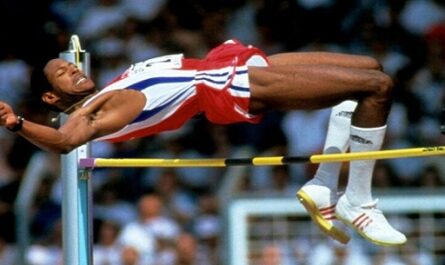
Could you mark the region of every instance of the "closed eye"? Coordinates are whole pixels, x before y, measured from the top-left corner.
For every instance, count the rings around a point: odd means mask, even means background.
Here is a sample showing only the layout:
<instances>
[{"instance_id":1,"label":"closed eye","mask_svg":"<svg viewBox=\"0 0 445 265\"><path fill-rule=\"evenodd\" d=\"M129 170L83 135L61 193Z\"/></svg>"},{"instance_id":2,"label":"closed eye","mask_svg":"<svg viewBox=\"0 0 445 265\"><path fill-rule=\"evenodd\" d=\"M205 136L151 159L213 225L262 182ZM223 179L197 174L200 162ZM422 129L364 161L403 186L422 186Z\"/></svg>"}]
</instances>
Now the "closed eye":
<instances>
[{"instance_id":1,"label":"closed eye","mask_svg":"<svg viewBox=\"0 0 445 265\"><path fill-rule=\"evenodd\" d=\"M66 72L69 67L74 67L72 68L78 69L77 65L72 63L68 63L65 65L61 65L56 72L56 76L59 77L66 73Z\"/></svg>"},{"instance_id":2,"label":"closed eye","mask_svg":"<svg viewBox=\"0 0 445 265\"><path fill-rule=\"evenodd\" d=\"M63 69L59 71L57 71L56 76L57 77L59 77L63 75L63 73L64 75L66 71Z\"/></svg>"}]
</instances>

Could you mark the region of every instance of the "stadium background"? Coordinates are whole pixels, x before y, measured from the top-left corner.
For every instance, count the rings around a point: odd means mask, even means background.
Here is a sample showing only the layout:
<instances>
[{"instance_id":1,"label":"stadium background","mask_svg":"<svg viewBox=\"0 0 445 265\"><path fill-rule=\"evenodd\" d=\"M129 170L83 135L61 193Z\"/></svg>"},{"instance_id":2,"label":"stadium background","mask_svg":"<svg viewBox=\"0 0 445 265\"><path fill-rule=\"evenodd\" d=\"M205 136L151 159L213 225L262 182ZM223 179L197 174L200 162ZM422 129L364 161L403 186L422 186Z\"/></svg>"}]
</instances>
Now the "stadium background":
<instances>
[{"instance_id":1,"label":"stadium background","mask_svg":"<svg viewBox=\"0 0 445 265\"><path fill-rule=\"evenodd\" d=\"M0 99L9 103L27 119L48 124L53 114L40 105L31 91L41 83L34 78L33 71L41 69L48 59L57 57L59 52L66 50L70 35L78 34L84 48L92 54L92 76L99 88L134 62L159 55L181 52L190 57L201 57L212 47L230 38L255 45L269 54L286 51L320 50L364 54L376 57L395 81L396 86L385 149L422 146L445 145L445 139L439 130L439 115L445 101L445 5L442 1L426 0L389 1L379 0L211 0L127 0L7 1L0 1ZM224 249L221 240L225 222L222 217L221 185L228 176L225 169L106 169L96 171L93 178L95 225L95 264L160 264L224 264ZM269 112L261 125L238 124L226 127L211 125L199 117L180 130L154 137L117 144L98 143L93 145L93 155L99 157L175 157L186 158L229 157L245 149L256 155L310 154L321 152L330 110L315 111ZM61 189L57 155L46 154L48 163L43 182L38 187L31 214L32 245L27 256L29 264L61 264L60 220ZM11 264L16 245L13 205L22 177L31 157L39 150L21 138L1 128L0 133L0 264ZM408 194L412 192L442 193L445 179L445 164L440 157L378 161L373 184L377 192ZM232 195L245 195L263 198L281 197L292 198L297 188L312 176L314 165L287 166L249 169L234 186ZM281 264L312 264L311 251L306 251L302 258L281 260ZM396 261L387 259L377 264L431 264L424 262L412 263L395 256ZM361 259L377 265L376 256L362 254ZM264 248L264 256L276 254L276 249ZM314 246L326 243L327 239L321 236ZM140 219L151 220L144 226L138 225ZM332 250L338 246L330 243L326 247ZM436 218L443 219L443 213L438 213ZM129 263L138 259L140 263Z\"/></svg>"}]
</instances>

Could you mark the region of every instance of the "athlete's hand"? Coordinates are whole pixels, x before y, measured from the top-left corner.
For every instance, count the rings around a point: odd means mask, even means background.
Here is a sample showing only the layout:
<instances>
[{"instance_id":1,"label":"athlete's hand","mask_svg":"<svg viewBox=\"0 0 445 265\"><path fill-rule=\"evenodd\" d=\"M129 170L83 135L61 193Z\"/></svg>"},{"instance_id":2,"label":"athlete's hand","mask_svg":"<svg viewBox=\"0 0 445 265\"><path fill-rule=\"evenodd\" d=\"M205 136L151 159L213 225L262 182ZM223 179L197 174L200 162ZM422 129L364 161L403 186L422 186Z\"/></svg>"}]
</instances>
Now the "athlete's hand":
<instances>
[{"instance_id":1,"label":"athlete's hand","mask_svg":"<svg viewBox=\"0 0 445 265\"><path fill-rule=\"evenodd\" d=\"M0 126L8 127L12 127L16 124L17 124L18 119L17 117L10 106L6 103L2 101L0 101Z\"/></svg>"}]
</instances>

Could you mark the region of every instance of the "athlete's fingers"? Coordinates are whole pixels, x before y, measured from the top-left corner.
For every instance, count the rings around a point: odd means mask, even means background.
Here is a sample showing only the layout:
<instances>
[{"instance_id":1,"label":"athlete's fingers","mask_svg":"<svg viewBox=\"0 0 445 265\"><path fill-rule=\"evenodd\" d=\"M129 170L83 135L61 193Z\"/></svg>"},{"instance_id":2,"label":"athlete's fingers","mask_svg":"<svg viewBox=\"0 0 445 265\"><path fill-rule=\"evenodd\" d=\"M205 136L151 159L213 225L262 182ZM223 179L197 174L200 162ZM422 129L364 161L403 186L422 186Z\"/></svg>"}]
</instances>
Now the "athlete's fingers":
<instances>
[{"instance_id":1,"label":"athlete's fingers","mask_svg":"<svg viewBox=\"0 0 445 265\"><path fill-rule=\"evenodd\" d=\"M1 117L0 115L0 125L2 126L6 124L6 117L2 115Z\"/></svg>"},{"instance_id":2,"label":"athlete's fingers","mask_svg":"<svg viewBox=\"0 0 445 265\"><path fill-rule=\"evenodd\" d=\"M12 113L12 111L10 107L5 103L0 101L0 114L8 114Z\"/></svg>"}]
</instances>

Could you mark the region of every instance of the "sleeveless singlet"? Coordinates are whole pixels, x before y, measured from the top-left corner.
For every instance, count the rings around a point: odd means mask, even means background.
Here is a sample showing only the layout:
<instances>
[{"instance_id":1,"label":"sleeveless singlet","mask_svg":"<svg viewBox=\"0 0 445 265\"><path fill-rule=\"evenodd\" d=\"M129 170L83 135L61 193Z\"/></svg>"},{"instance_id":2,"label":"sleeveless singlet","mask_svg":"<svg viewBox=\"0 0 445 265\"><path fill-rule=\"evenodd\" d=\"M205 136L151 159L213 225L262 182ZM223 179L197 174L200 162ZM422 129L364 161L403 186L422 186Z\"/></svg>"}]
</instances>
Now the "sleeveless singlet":
<instances>
[{"instance_id":1,"label":"sleeveless singlet","mask_svg":"<svg viewBox=\"0 0 445 265\"><path fill-rule=\"evenodd\" d=\"M120 130L111 134L95 139L116 142L153 135L164 131L177 129L198 113L203 113L209 121L218 124L228 124L240 122L258 123L261 119L261 115L252 115L248 113L250 94L248 74L248 65L261 66L267 66L268 62L265 54L258 49L251 46L245 46L235 40L230 40L213 49L203 60L184 58L182 54L174 54L150 59L133 65L99 92L83 104L85 106L98 97L110 91L124 89L133 89L142 92L146 98L146 103L138 117Z\"/></svg>"}]
</instances>

